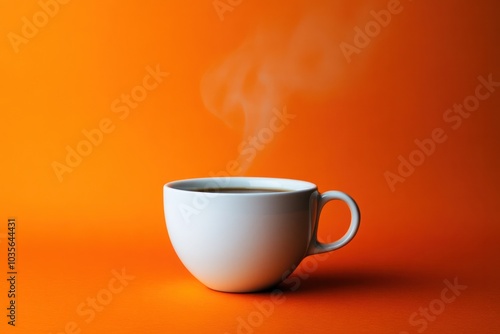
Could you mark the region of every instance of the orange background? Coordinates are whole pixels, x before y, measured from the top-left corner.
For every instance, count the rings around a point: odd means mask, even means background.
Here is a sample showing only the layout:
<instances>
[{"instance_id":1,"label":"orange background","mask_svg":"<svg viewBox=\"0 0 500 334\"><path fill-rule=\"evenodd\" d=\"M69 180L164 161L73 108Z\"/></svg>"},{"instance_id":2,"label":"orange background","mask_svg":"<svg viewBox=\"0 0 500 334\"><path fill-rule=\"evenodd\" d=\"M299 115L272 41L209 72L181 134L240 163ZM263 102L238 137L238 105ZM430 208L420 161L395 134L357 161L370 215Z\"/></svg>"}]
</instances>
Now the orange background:
<instances>
[{"instance_id":1,"label":"orange background","mask_svg":"<svg viewBox=\"0 0 500 334\"><path fill-rule=\"evenodd\" d=\"M401 10L347 61L340 48L342 42L354 45L355 27L363 28L374 19L370 11L386 10L388 1L291 1L282 3L257 0L237 2L219 18L212 1L70 2L51 7L53 17L41 22L37 32L16 47L11 44L12 33L21 35L25 16L31 23L43 5L53 0L1 3L0 82L1 185L0 196L1 267L6 270L7 218L17 218L18 271L16 328L6 325L7 282L0 283L2 332L33 333L287 333L493 333L499 330L498 212L500 91L495 91L455 130L443 118L445 111L474 93L480 76L500 81L499 6L493 1L400 1ZM314 267L307 278L295 275L301 284L295 291L284 285L284 300L259 318L257 306L270 301L269 291L257 294L228 294L211 291L196 281L182 266L170 245L163 216L162 185L168 181L225 172L227 163L238 158L238 146L265 124L260 115L260 106L285 109L296 117L258 152L242 175L299 178L316 183L321 191L340 189L355 197L362 211L362 226L352 243L322 260L308 260ZM207 86L231 85L245 67L251 79L240 93L251 101L249 109L234 107L225 121L219 117L222 111L204 105L202 77L223 67L229 62L235 66L233 75ZM417 147L414 141L428 139L435 128L442 128L448 138L392 191L383 173L397 173L400 154L407 159ZM70 173L63 173L61 183L53 169L54 161L65 163L68 145L74 149L85 138L82 131L96 129L104 118L115 126ZM149 67L170 73L124 120L112 108L112 102L141 85ZM113 277L113 270L135 277L89 322L77 312L78 306L101 294ZM409 322L420 308L438 307L446 279L468 287L423 325ZM324 210L320 231L323 239L341 234L348 218L347 208L335 202ZM281 90L255 89L256 63L270 66L266 73ZM293 50L287 49L304 19L312 25ZM328 63L327 71L315 68L315 49ZM298 72L283 65L296 60L302 67ZM293 87L296 74L313 74ZM225 95L223 91L214 103L221 106ZM245 130L244 124L258 124ZM254 101L267 96L268 102Z\"/></svg>"}]
</instances>

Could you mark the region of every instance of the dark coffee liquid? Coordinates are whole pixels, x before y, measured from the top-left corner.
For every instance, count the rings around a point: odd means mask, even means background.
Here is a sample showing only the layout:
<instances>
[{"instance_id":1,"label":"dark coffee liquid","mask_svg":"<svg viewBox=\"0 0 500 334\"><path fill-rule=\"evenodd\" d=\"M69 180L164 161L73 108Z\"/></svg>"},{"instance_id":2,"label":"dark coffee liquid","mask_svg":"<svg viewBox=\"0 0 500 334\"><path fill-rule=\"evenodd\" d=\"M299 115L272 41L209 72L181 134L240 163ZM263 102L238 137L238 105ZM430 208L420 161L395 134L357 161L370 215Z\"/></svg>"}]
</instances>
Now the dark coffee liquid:
<instances>
[{"instance_id":1,"label":"dark coffee liquid","mask_svg":"<svg viewBox=\"0 0 500 334\"><path fill-rule=\"evenodd\" d=\"M227 187L229 188L211 188L193 189L193 191L201 192L216 193L272 193L285 192L290 191L285 189L269 188L239 188L233 187L235 188L231 188Z\"/></svg>"}]
</instances>

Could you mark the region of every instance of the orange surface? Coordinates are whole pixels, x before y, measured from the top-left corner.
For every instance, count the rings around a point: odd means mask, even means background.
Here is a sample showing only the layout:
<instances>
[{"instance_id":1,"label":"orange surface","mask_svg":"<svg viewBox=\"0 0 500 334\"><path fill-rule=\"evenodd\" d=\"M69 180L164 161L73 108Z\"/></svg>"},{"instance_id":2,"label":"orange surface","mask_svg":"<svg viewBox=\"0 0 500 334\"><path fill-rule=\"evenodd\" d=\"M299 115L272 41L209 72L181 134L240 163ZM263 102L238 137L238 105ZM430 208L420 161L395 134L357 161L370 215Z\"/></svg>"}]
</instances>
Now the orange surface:
<instances>
[{"instance_id":1,"label":"orange surface","mask_svg":"<svg viewBox=\"0 0 500 334\"><path fill-rule=\"evenodd\" d=\"M498 269L500 134L500 80L499 5L493 1L307 1L271 2L262 0L91 2L42 0L2 2L0 13L0 126L1 182L0 199L1 267L7 279L7 218L16 217L16 327L7 324L8 280L0 284L1 333L495 333L500 331ZM291 177L315 182L321 190L336 189L346 191L358 201L362 214L361 230L352 243L324 258L310 257L277 293L227 294L210 291L195 280L182 266L170 245L163 217L162 184L175 179L233 173L234 160L239 163L241 175ZM341 234L348 218L346 208L335 203L325 209L320 232L324 239ZM271 123L273 109L293 115L279 131L262 133Z\"/></svg>"}]
</instances>

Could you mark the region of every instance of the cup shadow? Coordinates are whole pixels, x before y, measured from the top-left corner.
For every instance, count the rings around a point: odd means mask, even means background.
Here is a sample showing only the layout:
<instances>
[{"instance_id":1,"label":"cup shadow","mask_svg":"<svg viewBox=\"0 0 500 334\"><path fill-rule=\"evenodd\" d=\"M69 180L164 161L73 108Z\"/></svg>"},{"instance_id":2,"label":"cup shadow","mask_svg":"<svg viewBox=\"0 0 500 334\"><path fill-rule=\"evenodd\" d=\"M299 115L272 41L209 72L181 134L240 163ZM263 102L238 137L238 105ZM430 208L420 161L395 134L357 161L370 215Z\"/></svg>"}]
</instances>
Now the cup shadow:
<instances>
[{"instance_id":1,"label":"cup shadow","mask_svg":"<svg viewBox=\"0 0 500 334\"><path fill-rule=\"evenodd\" d=\"M303 273L294 273L281 283L270 290L278 289L282 291L286 294L298 294L305 293L326 292L333 293L337 292L356 291L361 292L367 290L387 291L422 284L427 280L423 277L412 274L380 269L373 270L357 270L326 272L314 272L307 275Z\"/></svg>"}]
</instances>

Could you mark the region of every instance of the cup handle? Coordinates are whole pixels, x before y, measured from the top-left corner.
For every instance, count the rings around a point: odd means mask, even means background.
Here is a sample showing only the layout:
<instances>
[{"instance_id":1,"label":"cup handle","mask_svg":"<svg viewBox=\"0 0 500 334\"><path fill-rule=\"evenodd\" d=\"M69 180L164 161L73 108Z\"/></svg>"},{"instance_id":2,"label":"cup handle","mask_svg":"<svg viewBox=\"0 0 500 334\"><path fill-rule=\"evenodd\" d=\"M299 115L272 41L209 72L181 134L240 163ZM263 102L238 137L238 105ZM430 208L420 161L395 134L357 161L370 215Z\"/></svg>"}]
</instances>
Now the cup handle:
<instances>
[{"instance_id":1,"label":"cup handle","mask_svg":"<svg viewBox=\"0 0 500 334\"><path fill-rule=\"evenodd\" d=\"M360 211L355 201L348 195L340 191L329 191L319 195L317 207L317 213L315 219L314 230L312 234L312 238L308 250L307 255L318 254L335 250L342 247L351 241L356 234L358 230L360 222ZM345 202L349 207L351 215L351 220L349 228L345 234L341 238L336 241L328 243L322 243L318 241L317 236L318 227L320 214L324 205L333 200L339 200Z\"/></svg>"}]
</instances>

